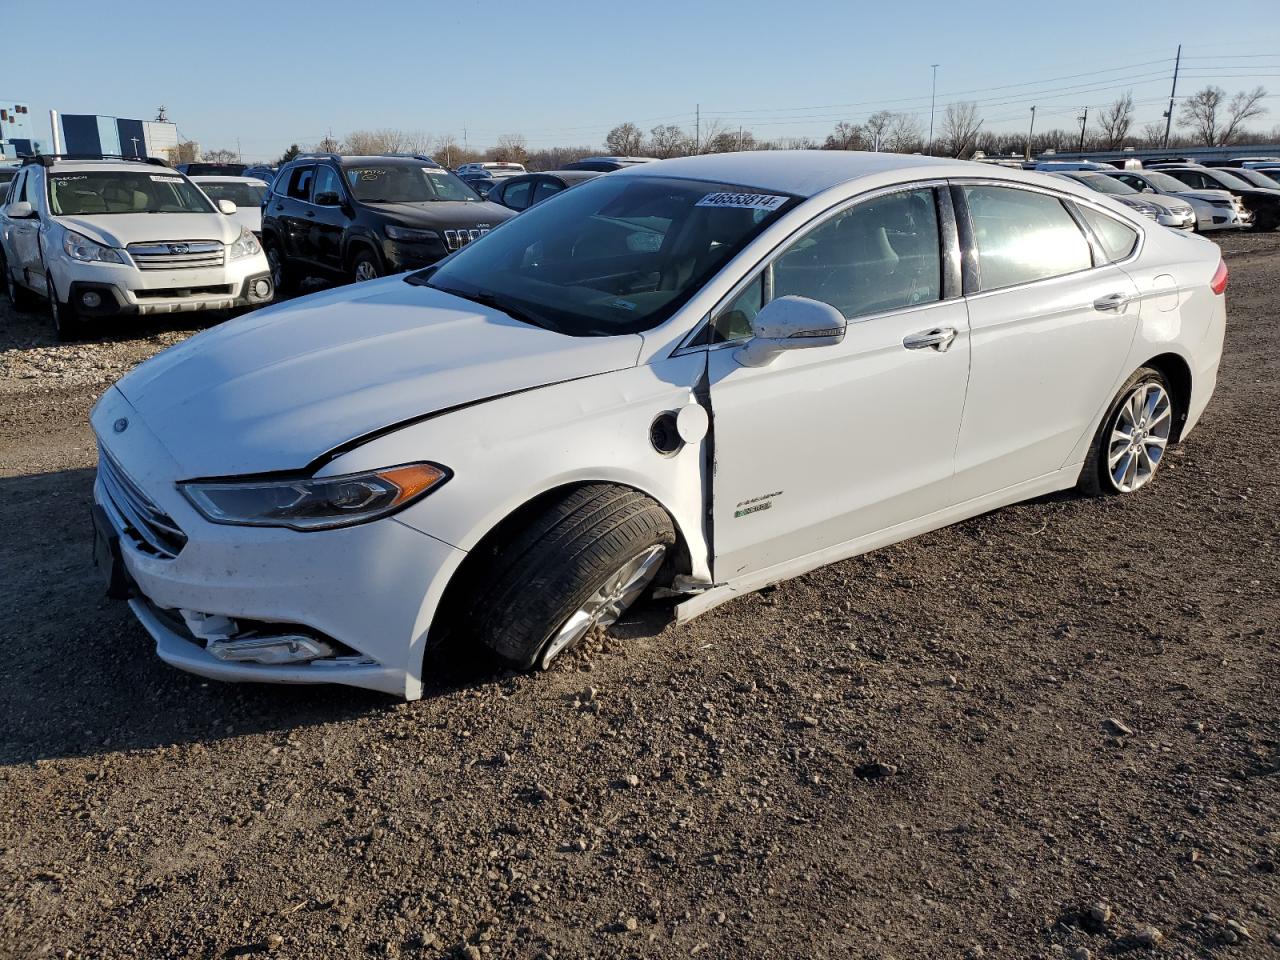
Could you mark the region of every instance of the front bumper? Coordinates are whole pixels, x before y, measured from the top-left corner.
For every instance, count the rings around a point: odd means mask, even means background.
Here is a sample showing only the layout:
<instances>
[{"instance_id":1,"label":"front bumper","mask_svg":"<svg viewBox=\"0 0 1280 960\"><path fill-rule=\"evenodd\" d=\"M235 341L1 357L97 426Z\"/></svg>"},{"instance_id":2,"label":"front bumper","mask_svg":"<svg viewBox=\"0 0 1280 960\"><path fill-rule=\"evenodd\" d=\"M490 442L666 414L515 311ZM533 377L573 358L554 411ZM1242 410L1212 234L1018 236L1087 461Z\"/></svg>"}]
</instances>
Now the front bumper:
<instances>
[{"instance_id":1,"label":"front bumper","mask_svg":"<svg viewBox=\"0 0 1280 960\"><path fill-rule=\"evenodd\" d=\"M1194 230L1196 226L1196 217L1193 211L1187 210L1183 212L1160 213L1156 220L1160 225L1177 230Z\"/></svg>"},{"instance_id":2,"label":"front bumper","mask_svg":"<svg viewBox=\"0 0 1280 960\"><path fill-rule=\"evenodd\" d=\"M101 470L93 493L120 535L120 554L135 594L129 605L156 642L157 656L180 669L219 680L285 683L342 683L416 700L421 694L421 663L431 619L446 583L466 553L389 517L358 526L310 533L209 523L191 506L176 485L180 470L118 390L111 389L94 409L92 426L135 491L139 491L185 534L185 541L173 556L159 555L120 521L121 513ZM180 627L182 610L262 624L279 624L283 633L300 627L347 648L332 659L277 665L221 660L206 651L204 641ZM112 426L123 418L131 421L118 435Z\"/></svg>"},{"instance_id":3,"label":"front bumper","mask_svg":"<svg viewBox=\"0 0 1280 960\"><path fill-rule=\"evenodd\" d=\"M163 314L235 309L269 304L274 298L270 269L264 255L260 253L213 268L174 270L141 270L129 265L73 262L63 257L51 268L57 297L85 317Z\"/></svg>"},{"instance_id":4,"label":"front bumper","mask_svg":"<svg viewBox=\"0 0 1280 960\"><path fill-rule=\"evenodd\" d=\"M1219 230L1244 229L1250 226L1253 221L1252 214L1245 210L1234 207L1215 207L1199 209L1196 224L1196 229L1201 232L1209 232Z\"/></svg>"}]
</instances>

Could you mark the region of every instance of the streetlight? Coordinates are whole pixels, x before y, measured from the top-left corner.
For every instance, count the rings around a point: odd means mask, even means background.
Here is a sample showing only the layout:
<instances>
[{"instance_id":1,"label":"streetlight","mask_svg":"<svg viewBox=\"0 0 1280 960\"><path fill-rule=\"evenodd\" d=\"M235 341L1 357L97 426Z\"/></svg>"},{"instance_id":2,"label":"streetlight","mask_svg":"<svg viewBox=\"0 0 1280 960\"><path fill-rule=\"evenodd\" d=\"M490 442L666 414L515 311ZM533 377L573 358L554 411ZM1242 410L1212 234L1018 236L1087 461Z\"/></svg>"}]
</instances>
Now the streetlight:
<instances>
[{"instance_id":1,"label":"streetlight","mask_svg":"<svg viewBox=\"0 0 1280 960\"><path fill-rule=\"evenodd\" d=\"M938 64L931 65L932 71L931 105L928 144L926 150L926 155L931 154L934 124L934 119L936 100L936 80Z\"/></svg>"}]
</instances>

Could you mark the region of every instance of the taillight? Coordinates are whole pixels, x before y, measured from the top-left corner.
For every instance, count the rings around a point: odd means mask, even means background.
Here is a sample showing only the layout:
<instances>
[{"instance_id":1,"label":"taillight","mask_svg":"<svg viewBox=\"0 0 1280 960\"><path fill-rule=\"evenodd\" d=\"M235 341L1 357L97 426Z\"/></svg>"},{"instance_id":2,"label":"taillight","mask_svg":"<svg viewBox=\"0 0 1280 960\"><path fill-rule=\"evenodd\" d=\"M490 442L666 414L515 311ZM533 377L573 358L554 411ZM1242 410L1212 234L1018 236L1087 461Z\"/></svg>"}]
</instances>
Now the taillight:
<instances>
[{"instance_id":1,"label":"taillight","mask_svg":"<svg viewBox=\"0 0 1280 960\"><path fill-rule=\"evenodd\" d=\"M1210 287L1215 295L1220 295L1224 293L1228 283L1228 269L1225 261L1220 259L1220 262L1210 282Z\"/></svg>"}]
</instances>

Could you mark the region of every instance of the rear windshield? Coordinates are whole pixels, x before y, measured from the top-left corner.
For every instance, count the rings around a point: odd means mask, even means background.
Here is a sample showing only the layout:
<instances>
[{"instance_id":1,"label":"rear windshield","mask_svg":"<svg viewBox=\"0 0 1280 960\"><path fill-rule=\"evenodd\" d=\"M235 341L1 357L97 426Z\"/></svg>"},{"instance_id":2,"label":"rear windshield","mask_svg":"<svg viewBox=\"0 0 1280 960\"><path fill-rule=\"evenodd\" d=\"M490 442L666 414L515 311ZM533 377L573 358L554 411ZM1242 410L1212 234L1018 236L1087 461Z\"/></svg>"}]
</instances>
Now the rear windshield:
<instances>
[{"instance_id":1,"label":"rear windshield","mask_svg":"<svg viewBox=\"0 0 1280 960\"><path fill-rule=\"evenodd\" d=\"M234 163L203 163L195 162L187 165L185 173L189 176L242 176L247 165Z\"/></svg>"},{"instance_id":2,"label":"rear windshield","mask_svg":"<svg viewBox=\"0 0 1280 960\"><path fill-rule=\"evenodd\" d=\"M184 177L170 171L95 171L50 173L48 186L50 209L53 215L90 215L144 213L211 213L215 210L202 193Z\"/></svg>"},{"instance_id":3,"label":"rear windshield","mask_svg":"<svg viewBox=\"0 0 1280 960\"><path fill-rule=\"evenodd\" d=\"M416 203L436 201L480 201L479 195L457 176L442 168L404 164L370 165L345 168L343 174L355 198L364 203Z\"/></svg>"},{"instance_id":4,"label":"rear windshield","mask_svg":"<svg viewBox=\"0 0 1280 960\"><path fill-rule=\"evenodd\" d=\"M1128 195L1138 193L1134 188L1113 177L1102 174L1084 174L1073 177L1098 192L1116 195Z\"/></svg>"},{"instance_id":5,"label":"rear windshield","mask_svg":"<svg viewBox=\"0 0 1280 960\"><path fill-rule=\"evenodd\" d=\"M239 207L260 207L267 188L262 184L205 182L198 185L213 201L227 200L235 204Z\"/></svg>"}]
</instances>

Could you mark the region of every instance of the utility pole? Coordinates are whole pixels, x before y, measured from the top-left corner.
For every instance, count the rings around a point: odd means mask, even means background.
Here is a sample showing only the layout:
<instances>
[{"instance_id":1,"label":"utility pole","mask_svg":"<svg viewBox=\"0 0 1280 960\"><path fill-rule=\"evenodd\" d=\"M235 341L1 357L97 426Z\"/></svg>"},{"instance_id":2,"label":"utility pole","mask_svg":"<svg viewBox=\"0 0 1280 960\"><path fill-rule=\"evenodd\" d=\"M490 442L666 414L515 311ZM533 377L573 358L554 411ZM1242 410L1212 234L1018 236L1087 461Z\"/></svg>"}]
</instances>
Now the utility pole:
<instances>
[{"instance_id":1,"label":"utility pole","mask_svg":"<svg viewBox=\"0 0 1280 960\"><path fill-rule=\"evenodd\" d=\"M930 155L932 151L932 146L934 126L934 121L936 101L936 80L938 64L931 65L932 71L931 104L928 143L925 151L926 155Z\"/></svg>"},{"instance_id":2,"label":"utility pole","mask_svg":"<svg viewBox=\"0 0 1280 960\"><path fill-rule=\"evenodd\" d=\"M1081 123L1081 129L1079 145L1079 152L1082 153L1084 152L1086 129L1087 125L1088 107L1086 106L1083 110L1083 115L1078 118Z\"/></svg>"},{"instance_id":3,"label":"utility pole","mask_svg":"<svg viewBox=\"0 0 1280 960\"><path fill-rule=\"evenodd\" d=\"M243 163L243 155L241 145L241 141L239 137L237 137L237 154L239 163Z\"/></svg>"},{"instance_id":4,"label":"utility pole","mask_svg":"<svg viewBox=\"0 0 1280 960\"><path fill-rule=\"evenodd\" d=\"M1170 132L1175 101L1177 81L1180 66L1181 46L1179 43L1177 51L1168 110L1164 114L1166 121L1166 127L1163 140L1163 149L1168 149L1170 136Z\"/></svg>"},{"instance_id":5,"label":"utility pole","mask_svg":"<svg viewBox=\"0 0 1280 960\"><path fill-rule=\"evenodd\" d=\"M700 154L700 104L696 104L695 109L695 147L694 154L696 155Z\"/></svg>"},{"instance_id":6,"label":"utility pole","mask_svg":"<svg viewBox=\"0 0 1280 960\"><path fill-rule=\"evenodd\" d=\"M1032 138L1034 130L1034 126L1036 106L1032 105L1030 109L1031 118L1025 152L1024 159L1029 161L1031 159L1032 145Z\"/></svg>"}]
</instances>

